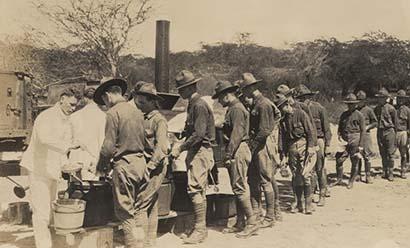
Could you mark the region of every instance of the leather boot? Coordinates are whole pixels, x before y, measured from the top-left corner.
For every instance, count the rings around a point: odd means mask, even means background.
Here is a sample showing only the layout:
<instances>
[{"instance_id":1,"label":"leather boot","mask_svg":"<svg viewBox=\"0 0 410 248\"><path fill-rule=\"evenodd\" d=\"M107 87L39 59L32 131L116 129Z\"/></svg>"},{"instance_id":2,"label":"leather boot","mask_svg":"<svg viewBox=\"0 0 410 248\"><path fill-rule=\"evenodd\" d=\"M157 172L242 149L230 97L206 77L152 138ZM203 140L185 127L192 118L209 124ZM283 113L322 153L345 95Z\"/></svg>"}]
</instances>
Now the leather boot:
<instances>
[{"instance_id":1,"label":"leather boot","mask_svg":"<svg viewBox=\"0 0 410 248\"><path fill-rule=\"evenodd\" d=\"M275 197L274 208L274 212L275 220L281 222L283 219L280 207L280 203L278 198L277 200Z\"/></svg>"},{"instance_id":2,"label":"leather boot","mask_svg":"<svg viewBox=\"0 0 410 248\"><path fill-rule=\"evenodd\" d=\"M241 232L237 233L236 237L239 238L247 238L257 234L259 227L256 217L254 213L249 199L250 198L245 195L243 195L239 197L239 199L247 219L247 222L245 227Z\"/></svg>"},{"instance_id":3,"label":"leather boot","mask_svg":"<svg viewBox=\"0 0 410 248\"><path fill-rule=\"evenodd\" d=\"M402 179L406 179L407 178L406 175L407 170L406 165L404 162L401 166L401 177Z\"/></svg>"},{"instance_id":4,"label":"leather boot","mask_svg":"<svg viewBox=\"0 0 410 248\"><path fill-rule=\"evenodd\" d=\"M352 160L352 167L350 171L350 175L349 184L347 186L348 190L349 189L353 188L353 185L356 179L357 175L357 168L359 164L359 161L356 159L355 158L353 162Z\"/></svg>"},{"instance_id":5,"label":"leather boot","mask_svg":"<svg viewBox=\"0 0 410 248\"><path fill-rule=\"evenodd\" d=\"M193 201L193 208L194 212L195 226L193 231L188 237L184 238L183 242L186 244L196 244L201 243L205 240L207 236L206 221L206 201L205 197L199 194L197 194L193 197L198 198L194 200ZM197 200L202 197L203 199L201 200Z\"/></svg>"},{"instance_id":6,"label":"leather boot","mask_svg":"<svg viewBox=\"0 0 410 248\"><path fill-rule=\"evenodd\" d=\"M337 178L337 179L333 184L332 182L331 187L333 187L337 185L342 185L343 183L343 167L341 166L336 166Z\"/></svg>"},{"instance_id":7,"label":"leather boot","mask_svg":"<svg viewBox=\"0 0 410 248\"><path fill-rule=\"evenodd\" d=\"M371 165L369 161L365 161L365 165L366 181L364 181L368 184L372 184L373 182L371 175Z\"/></svg>"},{"instance_id":8,"label":"leather boot","mask_svg":"<svg viewBox=\"0 0 410 248\"><path fill-rule=\"evenodd\" d=\"M357 170L355 180L357 182L361 182L362 180L361 173L362 165L362 161L359 161L357 166Z\"/></svg>"},{"instance_id":9,"label":"leather boot","mask_svg":"<svg viewBox=\"0 0 410 248\"><path fill-rule=\"evenodd\" d=\"M259 189L255 189L253 190L252 190L250 198L251 202L252 209L255 216L257 220L258 221L259 221L262 215L261 206L261 192Z\"/></svg>"},{"instance_id":10,"label":"leather boot","mask_svg":"<svg viewBox=\"0 0 410 248\"><path fill-rule=\"evenodd\" d=\"M313 211L312 202L311 186L309 185L305 185L304 187L305 205L305 214L310 215L311 215Z\"/></svg>"},{"instance_id":11,"label":"leather boot","mask_svg":"<svg viewBox=\"0 0 410 248\"><path fill-rule=\"evenodd\" d=\"M266 192L265 190L264 195L265 193L266 211L265 217L263 220L260 225L261 228L266 228L273 227L275 221L274 218L274 192Z\"/></svg>"},{"instance_id":12,"label":"leather boot","mask_svg":"<svg viewBox=\"0 0 410 248\"><path fill-rule=\"evenodd\" d=\"M231 227L227 227L223 229L222 233L226 234L231 233L236 233L240 232L244 229L246 224L245 219L245 215L244 210L241 203L239 197L241 196L237 196L236 203L237 216L236 217L236 223ZM250 199L249 201L249 206L250 204ZM251 205L250 208L252 208Z\"/></svg>"},{"instance_id":13,"label":"leather boot","mask_svg":"<svg viewBox=\"0 0 410 248\"><path fill-rule=\"evenodd\" d=\"M389 161L388 166L389 166L388 169L388 178L387 178L390 182L394 181L393 168L394 170L394 159L393 161Z\"/></svg>"},{"instance_id":14,"label":"leather boot","mask_svg":"<svg viewBox=\"0 0 410 248\"><path fill-rule=\"evenodd\" d=\"M326 189L323 189L320 191L319 200L317 204L317 206L321 207L325 206L325 197L326 199L325 193Z\"/></svg>"}]
</instances>

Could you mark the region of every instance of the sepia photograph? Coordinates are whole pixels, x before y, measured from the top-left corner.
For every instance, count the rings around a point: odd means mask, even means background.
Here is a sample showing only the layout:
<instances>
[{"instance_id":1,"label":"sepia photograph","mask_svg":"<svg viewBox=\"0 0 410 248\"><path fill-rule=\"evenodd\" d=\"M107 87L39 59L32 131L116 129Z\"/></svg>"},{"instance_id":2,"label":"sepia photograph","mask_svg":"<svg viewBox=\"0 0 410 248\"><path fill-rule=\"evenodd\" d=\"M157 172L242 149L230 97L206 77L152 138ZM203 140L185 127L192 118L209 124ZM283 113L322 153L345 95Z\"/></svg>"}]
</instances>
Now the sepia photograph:
<instances>
[{"instance_id":1,"label":"sepia photograph","mask_svg":"<svg viewBox=\"0 0 410 248\"><path fill-rule=\"evenodd\" d=\"M410 248L410 1L405 0L43 0L0 0L0 248L337 248Z\"/></svg>"}]
</instances>

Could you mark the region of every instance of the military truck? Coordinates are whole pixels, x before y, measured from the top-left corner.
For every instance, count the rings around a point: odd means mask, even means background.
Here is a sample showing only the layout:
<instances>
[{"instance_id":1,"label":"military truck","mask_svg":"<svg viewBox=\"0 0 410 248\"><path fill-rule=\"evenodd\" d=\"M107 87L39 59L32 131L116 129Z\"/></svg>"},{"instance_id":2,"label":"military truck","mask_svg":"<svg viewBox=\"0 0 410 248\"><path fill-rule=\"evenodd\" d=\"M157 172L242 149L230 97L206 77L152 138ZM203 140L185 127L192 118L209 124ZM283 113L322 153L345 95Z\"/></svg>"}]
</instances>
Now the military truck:
<instances>
[{"instance_id":1,"label":"military truck","mask_svg":"<svg viewBox=\"0 0 410 248\"><path fill-rule=\"evenodd\" d=\"M21 72L0 71L0 149L0 176L18 175L22 174L18 165L22 153L28 145L29 140L33 123L34 105L36 105L36 100L30 88L31 83L33 79L31 75Z\"/></svg>"}]
</instances>

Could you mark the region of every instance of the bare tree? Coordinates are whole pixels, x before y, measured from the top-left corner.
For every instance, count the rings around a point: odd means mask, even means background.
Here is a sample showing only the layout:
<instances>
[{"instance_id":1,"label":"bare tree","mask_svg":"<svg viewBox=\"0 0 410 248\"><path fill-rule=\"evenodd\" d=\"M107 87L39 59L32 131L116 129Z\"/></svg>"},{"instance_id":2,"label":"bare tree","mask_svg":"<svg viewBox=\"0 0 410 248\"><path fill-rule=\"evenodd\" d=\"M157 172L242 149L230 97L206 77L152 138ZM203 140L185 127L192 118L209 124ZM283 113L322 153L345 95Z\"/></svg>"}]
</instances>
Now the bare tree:
<instances>
[{"instance_id":1,"label":"bare tree","mask_svg":"<svg viewBox=\"0 0 410 248\"><path fill-rule=\"evenodd\" d=\"M64 34L72 38L80 44L82 48L89 51L93 51L98 58L107 68L107 72L113 76L119 76L118 68L121 52L126 46L129 39L130 32L138 25L146 21L153 9L152 0L78 0L58 1L58 5L50 5L46 4L41 0L36 0L35 4L40 13L48 17L59 29Z\"/></svg>"}]
</instances>

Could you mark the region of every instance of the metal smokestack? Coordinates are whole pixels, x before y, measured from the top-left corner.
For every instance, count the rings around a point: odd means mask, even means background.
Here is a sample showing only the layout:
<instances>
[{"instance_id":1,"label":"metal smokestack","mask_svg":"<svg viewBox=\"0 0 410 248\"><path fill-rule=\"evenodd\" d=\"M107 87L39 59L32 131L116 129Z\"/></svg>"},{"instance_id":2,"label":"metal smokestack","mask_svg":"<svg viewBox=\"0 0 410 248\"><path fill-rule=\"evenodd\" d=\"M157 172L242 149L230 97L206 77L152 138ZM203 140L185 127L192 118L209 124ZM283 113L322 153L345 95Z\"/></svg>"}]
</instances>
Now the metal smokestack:
<instances>
[{"instance_id":1,"label":"metal smokestack","mask_svg":"<svg viewBox=\"0 0 410 248\"><path fill-rule=\"evenodd\" d=\"M156 42L155 65L155 85L157 90L161 92L169 92L169 32L170 22L166 20L158 20L156 23Z\"/></svg>"}]
</instances>

